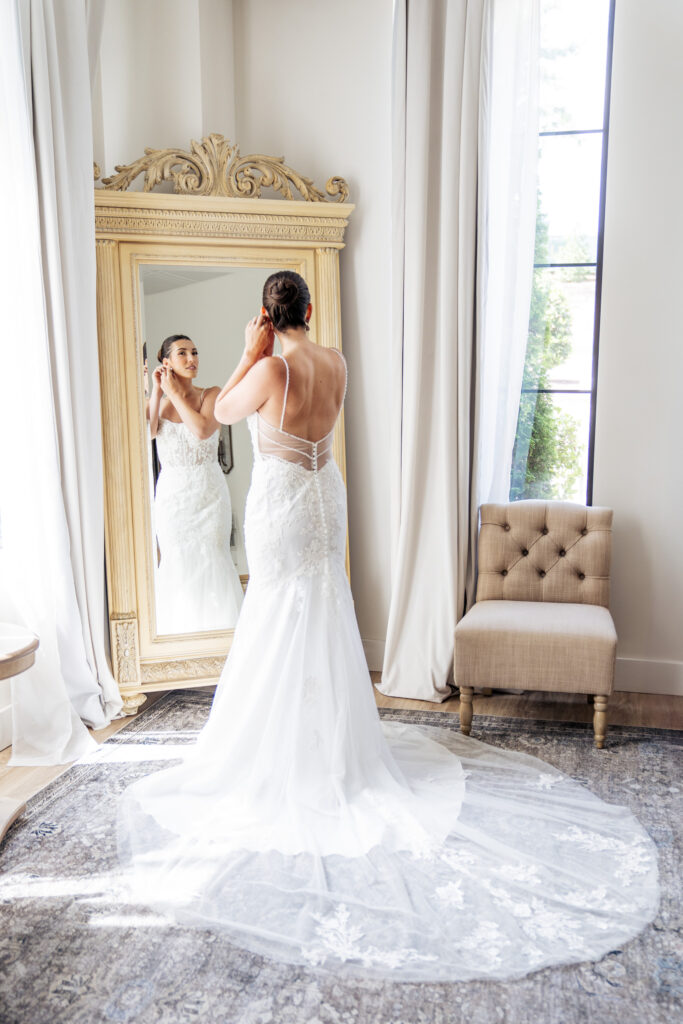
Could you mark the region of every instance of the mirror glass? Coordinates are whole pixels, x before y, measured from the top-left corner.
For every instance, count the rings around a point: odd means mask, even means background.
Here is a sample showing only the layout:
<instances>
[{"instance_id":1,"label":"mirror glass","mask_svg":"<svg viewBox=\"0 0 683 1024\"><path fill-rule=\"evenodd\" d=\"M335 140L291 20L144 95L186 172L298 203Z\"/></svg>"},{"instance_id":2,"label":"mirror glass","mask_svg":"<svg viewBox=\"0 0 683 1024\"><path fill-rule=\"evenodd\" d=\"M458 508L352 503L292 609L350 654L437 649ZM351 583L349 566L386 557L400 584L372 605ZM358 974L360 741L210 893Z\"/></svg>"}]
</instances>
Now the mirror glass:
<instances>
[{"instance_id":1,"label":"mirror glass","mask_svg":"<svg viewBox=\"0 0 683 1024\"><path fill-rule=\"evenodd\" d=\"M209 438L197 437L168 399L161 403L158 434L153 440L147 420L146 439L150 526L157 635L170 635L229 630L235 625L248 575L244 539L244 507L252 469L252 449L246 422L218 427ZM140 366L146 403L150 396L162 341L172 335L185 335L192 343L186 373L191 374L197 405L203 389L223 386L242 355L245 323L259 312L264 281L276 269L228 266L197 266L151 263L140 266L140 309L144 346L144 366Z\"/></svg>"}]
</instances>

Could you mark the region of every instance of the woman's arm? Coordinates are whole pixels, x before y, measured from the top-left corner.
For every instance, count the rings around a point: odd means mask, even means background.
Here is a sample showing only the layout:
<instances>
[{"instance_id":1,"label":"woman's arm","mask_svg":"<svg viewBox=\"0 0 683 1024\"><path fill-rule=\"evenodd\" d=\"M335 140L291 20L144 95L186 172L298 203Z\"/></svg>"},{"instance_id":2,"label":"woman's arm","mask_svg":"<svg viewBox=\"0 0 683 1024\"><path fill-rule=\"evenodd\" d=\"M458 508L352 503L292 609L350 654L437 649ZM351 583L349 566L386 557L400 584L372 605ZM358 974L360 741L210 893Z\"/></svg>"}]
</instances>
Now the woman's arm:
<instances>
[{"instance_id":1,"label":"woman's arm","mask_svg":"<svg viewBox=\"0 0 683 1024\"><path fill-rule=\"evenodd\" d=\"M218 397L216 402L214 414L219 423L228 424L236 423L260 408L280 384L284 371L281 360L273 357L264 357L254 364L249 365L242 360Z\"/></svg>"},{"instance_id":2,"label":"woman's arm","mask_svg":"<svg viewBox=\"0 0 683 1024\"><path fill-rule=\"evenodd\" d=\"M214 414L219 423L230 424L237 422L261 407L279 383L283 371L281 360L272 357L274 342L274 334L271 322L266 316L260 314L248 323L245 329L245 346L244 351L236 368L216 399Z\"/></svg>"},{"instance_id":3,"label":"woman's arm","mask_svg":"<svg viewBox=\"0 0 683 1024\"><path fill-rule=\"evenodd\" d=\"M163 394L161 386L161 367L157 367L152 376L153 383L151 396L147 403L147 408L146 412L150 425L150 434L152 439L156 437L158 429L160 406Z\"/></svg>"},{"instance_id":4,"label":"woman's arm","mask_svg":"<svg viewBox=\"0 0 683 1024\"><path fill-rule=\"evenodd\" d=\"M206 390L200 410L194 409L185 395L181 392L173 371L162 367L161 387L164 393L175 408L181 419L195 435L198 439L203 440L211 436L219 426L214 416L214 407L215 399L219 389L215 387Z\"/></svg>"}]
</instances>

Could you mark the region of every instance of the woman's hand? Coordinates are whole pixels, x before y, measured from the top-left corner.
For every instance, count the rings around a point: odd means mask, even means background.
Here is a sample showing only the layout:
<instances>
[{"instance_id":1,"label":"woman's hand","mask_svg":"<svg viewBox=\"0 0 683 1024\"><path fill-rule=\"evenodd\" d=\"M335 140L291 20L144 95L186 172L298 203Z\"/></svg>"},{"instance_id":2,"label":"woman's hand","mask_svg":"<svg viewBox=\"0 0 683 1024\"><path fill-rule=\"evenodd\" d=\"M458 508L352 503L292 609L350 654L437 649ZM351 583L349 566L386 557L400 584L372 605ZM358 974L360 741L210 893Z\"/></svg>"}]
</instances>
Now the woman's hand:
<instances>
[{"instance_id":1,"label":"woman's hand","mask_svg":"<svg viewBox=\"0 0 683 1024\"><path fill-rule=\"evenodd\" d=\"M160 395L162 394L162 386L161 381L164 368L160 366L153 371L152 378L152 393Z\"/></svg>"},{"instance_id":2,"label":"woman's hand","mask_svg":"<svg viewBox=\"0 0 683 1024\"><path fill-rule=\"evenodd\" d=\"M160 382L161 390L167 397L171 398L180 391L174 371L170 368L163 366L161 367Z\"/></svg>"},{"instance_id":3,"label":"woman's hand","mask_svg":"<svg viewBox=\"0 0 683 1024\"><path fill-rule=\"evenodd\" d=\"M266 315L260 313L247 323L245 330L245 347L244 354L247 360L253 364L261 359L272 355L274 346L274 332L272 323Z\"/></svg>"}]
</instances>

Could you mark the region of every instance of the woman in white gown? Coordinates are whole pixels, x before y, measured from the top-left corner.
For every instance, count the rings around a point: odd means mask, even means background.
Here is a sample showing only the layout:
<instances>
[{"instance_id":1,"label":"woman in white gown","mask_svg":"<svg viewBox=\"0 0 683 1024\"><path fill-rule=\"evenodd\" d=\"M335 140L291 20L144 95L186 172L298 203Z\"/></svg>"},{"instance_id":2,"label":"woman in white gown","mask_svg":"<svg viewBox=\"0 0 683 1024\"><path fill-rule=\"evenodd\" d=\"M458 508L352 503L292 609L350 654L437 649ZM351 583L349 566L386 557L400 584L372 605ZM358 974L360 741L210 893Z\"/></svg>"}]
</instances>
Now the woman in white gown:
<instances>
[{"instance_id":1,"label":"woman in white gown","mask_svg":"<svg viewBox=\"0 0 683 1024\"><path fill-rule=\"evenodd\" d=\"M154 370L152 392L148 405L151 438L155 438L161 467L154 498L154 523L160 558L155 575L156 623L159 634L172 634L234 628L243 599L243 589L230 552L232 517L230 493L218 461L219 425L213 413L219 387L200 389L192 384L199 368L198 350L191 340L181 334L165 338L158 355L161 365Z\"/></svg>"},{"instance_id":2,"label":"woman in white gown","mask_svg":"<svg viewBox=\"0 0 683 1024\"><path fill-rule=\"evenodd\" d=\"M305 282L292 272L280 272L265 282L264 302L269 318L257 317L247 327L244 357L216 402L216 416L229 423L247 415L254 448L254 469L245 515L250 581L233 642L206 725L183 763L136 782L124 792L120 817L120 850L143 901L171 913L176 920L224 930L234 943L288 962L408 980L454 980L515 977L547 965L595 959L637 934L654 915L658 900L656 857L652 842L627 809L606 804L549 765L529 756L500 750L449 730L379 721L345 571L346 504L343 482L332 455L332 435L346 387L342 354L315 346L305 337L311 309ZM273 326L282 344L283 357L273 357Z\"/></svg>"}]
</instances>

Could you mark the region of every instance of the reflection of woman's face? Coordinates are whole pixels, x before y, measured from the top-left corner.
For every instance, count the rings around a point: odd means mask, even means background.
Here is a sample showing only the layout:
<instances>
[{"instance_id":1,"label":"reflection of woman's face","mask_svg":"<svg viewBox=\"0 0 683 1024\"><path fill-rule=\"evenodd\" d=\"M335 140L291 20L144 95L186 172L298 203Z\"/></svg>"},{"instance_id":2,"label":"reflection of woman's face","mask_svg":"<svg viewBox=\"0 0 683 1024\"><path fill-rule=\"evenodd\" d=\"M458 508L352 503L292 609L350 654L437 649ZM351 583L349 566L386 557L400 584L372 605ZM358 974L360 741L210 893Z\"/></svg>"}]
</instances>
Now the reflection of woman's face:
<instances>
[{"instance_id":1,"label":"reflection of woman's face","mask_svg":"<svg viewBox=\"0 0 683 1024\"><path fill-rule=\"evenodd\" d=\"M197 347L191 342L185 339L173 343L170 356L163 363L173 369L177 376L192 380L197 375L199 362Z\"/></svg>"}]
</instances>

